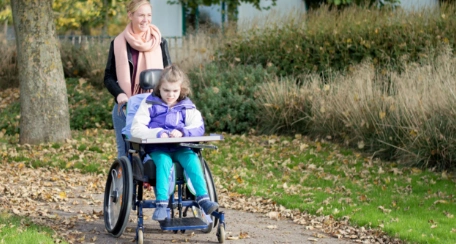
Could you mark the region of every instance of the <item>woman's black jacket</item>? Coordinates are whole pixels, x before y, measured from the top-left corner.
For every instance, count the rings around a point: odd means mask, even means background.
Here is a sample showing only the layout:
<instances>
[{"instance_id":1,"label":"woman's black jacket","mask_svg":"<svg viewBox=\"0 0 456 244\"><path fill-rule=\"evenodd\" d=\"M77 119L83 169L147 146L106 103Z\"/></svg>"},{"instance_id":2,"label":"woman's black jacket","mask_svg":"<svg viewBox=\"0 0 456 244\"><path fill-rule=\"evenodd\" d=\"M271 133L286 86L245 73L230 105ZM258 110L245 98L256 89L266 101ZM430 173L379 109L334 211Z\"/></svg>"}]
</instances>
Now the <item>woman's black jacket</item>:
<instances>
[{"instance_id":1,"label":"woman's black jacket","mask_svg":"<svg viewBox=\"0 0 456 244\"><path fill-rule=\"evenodd\" d=\"M125 93L121 88L118 83L116 71L116 67L114 51L114 41L115 40L111 41L105 73L104 78L104 83L109 92L113 95L115 101L117 104L117 96L122 93ZM166 39L162 38L160 45L162 51L163 63L164 67L165 67L171 64L171 59L169 54L168 47ZM130 78L133 74L133 65L130 45L127 42L127 52L129 64Z\"/></svg>"}]
</instances>

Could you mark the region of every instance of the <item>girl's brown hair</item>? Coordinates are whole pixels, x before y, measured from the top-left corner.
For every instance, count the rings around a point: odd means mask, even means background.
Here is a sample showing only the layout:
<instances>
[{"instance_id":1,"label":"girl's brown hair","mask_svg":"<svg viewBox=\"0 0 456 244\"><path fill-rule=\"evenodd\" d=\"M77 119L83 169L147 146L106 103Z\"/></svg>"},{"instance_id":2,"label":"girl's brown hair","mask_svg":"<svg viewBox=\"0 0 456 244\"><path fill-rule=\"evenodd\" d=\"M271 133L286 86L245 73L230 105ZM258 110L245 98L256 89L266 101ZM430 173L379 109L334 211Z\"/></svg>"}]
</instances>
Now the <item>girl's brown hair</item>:
<instances>
[{"instance_id":1,"label":"girl's brown hair","mask_svg":"<svg viewBox=\"0 0 456 244\"><path fill-rule=\"evenodd\" d=\"M158 83L154 89L154 91L153 91L155 95L161 98L160 89L163 83L166 82L173 83L177 82L181 82L181 89L179 97L176 101L181 101L191 94L190 82L185 72L180 69L177 65L173 64L172 64L168 66L163 70Z\"/></svg>"}]
</instances>

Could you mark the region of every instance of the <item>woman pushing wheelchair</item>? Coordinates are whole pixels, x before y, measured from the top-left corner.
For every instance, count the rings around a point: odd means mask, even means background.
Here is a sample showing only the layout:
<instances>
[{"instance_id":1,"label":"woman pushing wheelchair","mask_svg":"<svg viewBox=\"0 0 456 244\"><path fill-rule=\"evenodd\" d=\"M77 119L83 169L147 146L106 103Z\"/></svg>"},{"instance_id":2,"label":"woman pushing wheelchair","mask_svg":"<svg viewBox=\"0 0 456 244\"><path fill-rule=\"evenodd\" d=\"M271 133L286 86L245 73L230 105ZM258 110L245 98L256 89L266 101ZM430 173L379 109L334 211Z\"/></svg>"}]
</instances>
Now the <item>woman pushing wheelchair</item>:
<instances>
[{"instance_id":1,"label":"woman pushing wheelchair","mask_svg":"<svg viewBox=\"0 0 456 244\"><path fill-rule=\"evenodd\" d=\"M139 138L173 138L197 136L202 136L205 131L204 123L201 114L193 103L188 97L191 93L190 82L185 73L175 65L170 65L164 69L158 83L152 93L142 101L133 119L131 130L131 136ZM205 213L209 215L219 208L218 203L210 201L207 190L200 162L198 156L190 148L186 147L169 144L149 144L144 147L146 152L154 162L156 166L156 208L154 213L152 219L157 221L164 220L167 216L169 175L173 164L173 160L181 164L191 181L196 194L196 200Z\"/></svg>"},{"instance_id":2,"label":"woman pushing wheelchair","mask_svg":"<svg viewBox=\"0 0 456 244\"><path fill-rule=\"evenodd\" d=\"M151 24L152 14L152 7L149 0L131 0L127 6L128 17L130 21L122 33L121 33L111 42L105 71L104 82L105 86L114 98L115 103L112 112L112 118L116 139L118 158L127 155L126 146L122 133L122 129L126 126L126 116L123 110L129 98L134 95L149 92L140 88L139 83L139 76L141 72L147 69L162 69L172 63L168 51L166 39L162 38L159 30L156 25Z\"/></svg>"}]
</instances>

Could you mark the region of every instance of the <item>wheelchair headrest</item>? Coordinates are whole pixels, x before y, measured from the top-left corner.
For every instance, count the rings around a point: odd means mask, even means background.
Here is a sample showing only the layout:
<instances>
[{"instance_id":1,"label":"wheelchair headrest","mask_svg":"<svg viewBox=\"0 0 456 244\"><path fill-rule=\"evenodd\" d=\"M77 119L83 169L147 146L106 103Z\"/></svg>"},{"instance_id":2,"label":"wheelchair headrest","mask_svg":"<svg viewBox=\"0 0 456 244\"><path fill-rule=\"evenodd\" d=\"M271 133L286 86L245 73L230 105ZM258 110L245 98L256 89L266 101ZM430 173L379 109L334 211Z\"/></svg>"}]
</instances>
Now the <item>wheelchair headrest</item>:
<instances>
[{"instance_id":1,"label":"wheelchair headrest","mask_svg":"<svg viewBox=\"0 0 456 244\"><path fill-rule=\"evenodd\" d=\"M154 89L157 84L158 84L161 74L163 70L161 69L148 69L141 72L139 78L140 81L139 82L141 88L145 90L147 90Z\"/></svg>"}]
</instances>

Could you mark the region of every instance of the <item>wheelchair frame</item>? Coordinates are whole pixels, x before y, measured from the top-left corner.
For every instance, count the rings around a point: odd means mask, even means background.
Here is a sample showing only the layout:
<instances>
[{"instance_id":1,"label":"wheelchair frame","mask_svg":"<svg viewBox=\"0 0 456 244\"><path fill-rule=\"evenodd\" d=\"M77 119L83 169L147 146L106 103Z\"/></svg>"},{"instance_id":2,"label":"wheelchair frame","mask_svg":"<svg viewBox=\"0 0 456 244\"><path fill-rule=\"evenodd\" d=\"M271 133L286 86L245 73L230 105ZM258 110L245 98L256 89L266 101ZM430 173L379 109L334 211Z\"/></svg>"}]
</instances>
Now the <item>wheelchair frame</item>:
<instances>
[{"instance_id":1,"label":"wheelchair frame","mask_svg":"<svg viewBox=\"0 0 456 244\"><path fill-rule=\"evenodd\" d=\"M222 136L218 135L210 135L212 136L172 138L140 139L134 138L125 141L129 145L128 155L115 160L110 168L105 188L104 201L104 218L106 230L113 236L117 238L121 236L127 226L131 209L137 211L136 243L143 243L144 239L144 231L143 208L156 208L155 200L143 200L143 182L149 183L150 178L145 175L144 166L142 162L145 156L144 145L149 144L174 143L178 145L192 148L197 154L201 164L206 182L209 198L213 201L217 202L217 196L211 172L208 167L207 163L202 156L202 150L206 148L213 149L218 149L215 145L199 144L199 142L222 140ZM225 237L225 225L224 212L217 210L212 213L210 217L212 221L207 221L195 199L188 189L184 178L177 174L173 193L170 195L168 207L168 218L159 222L161 230L171 230L176 234L179 230L183 233L187 230L200 230L204 233L210 233L214 227L218 226L216 235L219 243L224 243ZM174 166L176 171L183 168L175 161ZM195 217L187 217L187 213L190 208ZM175 216L175 210L178 210L178 217ZM177 199L175 195L177 187Z\"/></svg>"}]
</instances>

